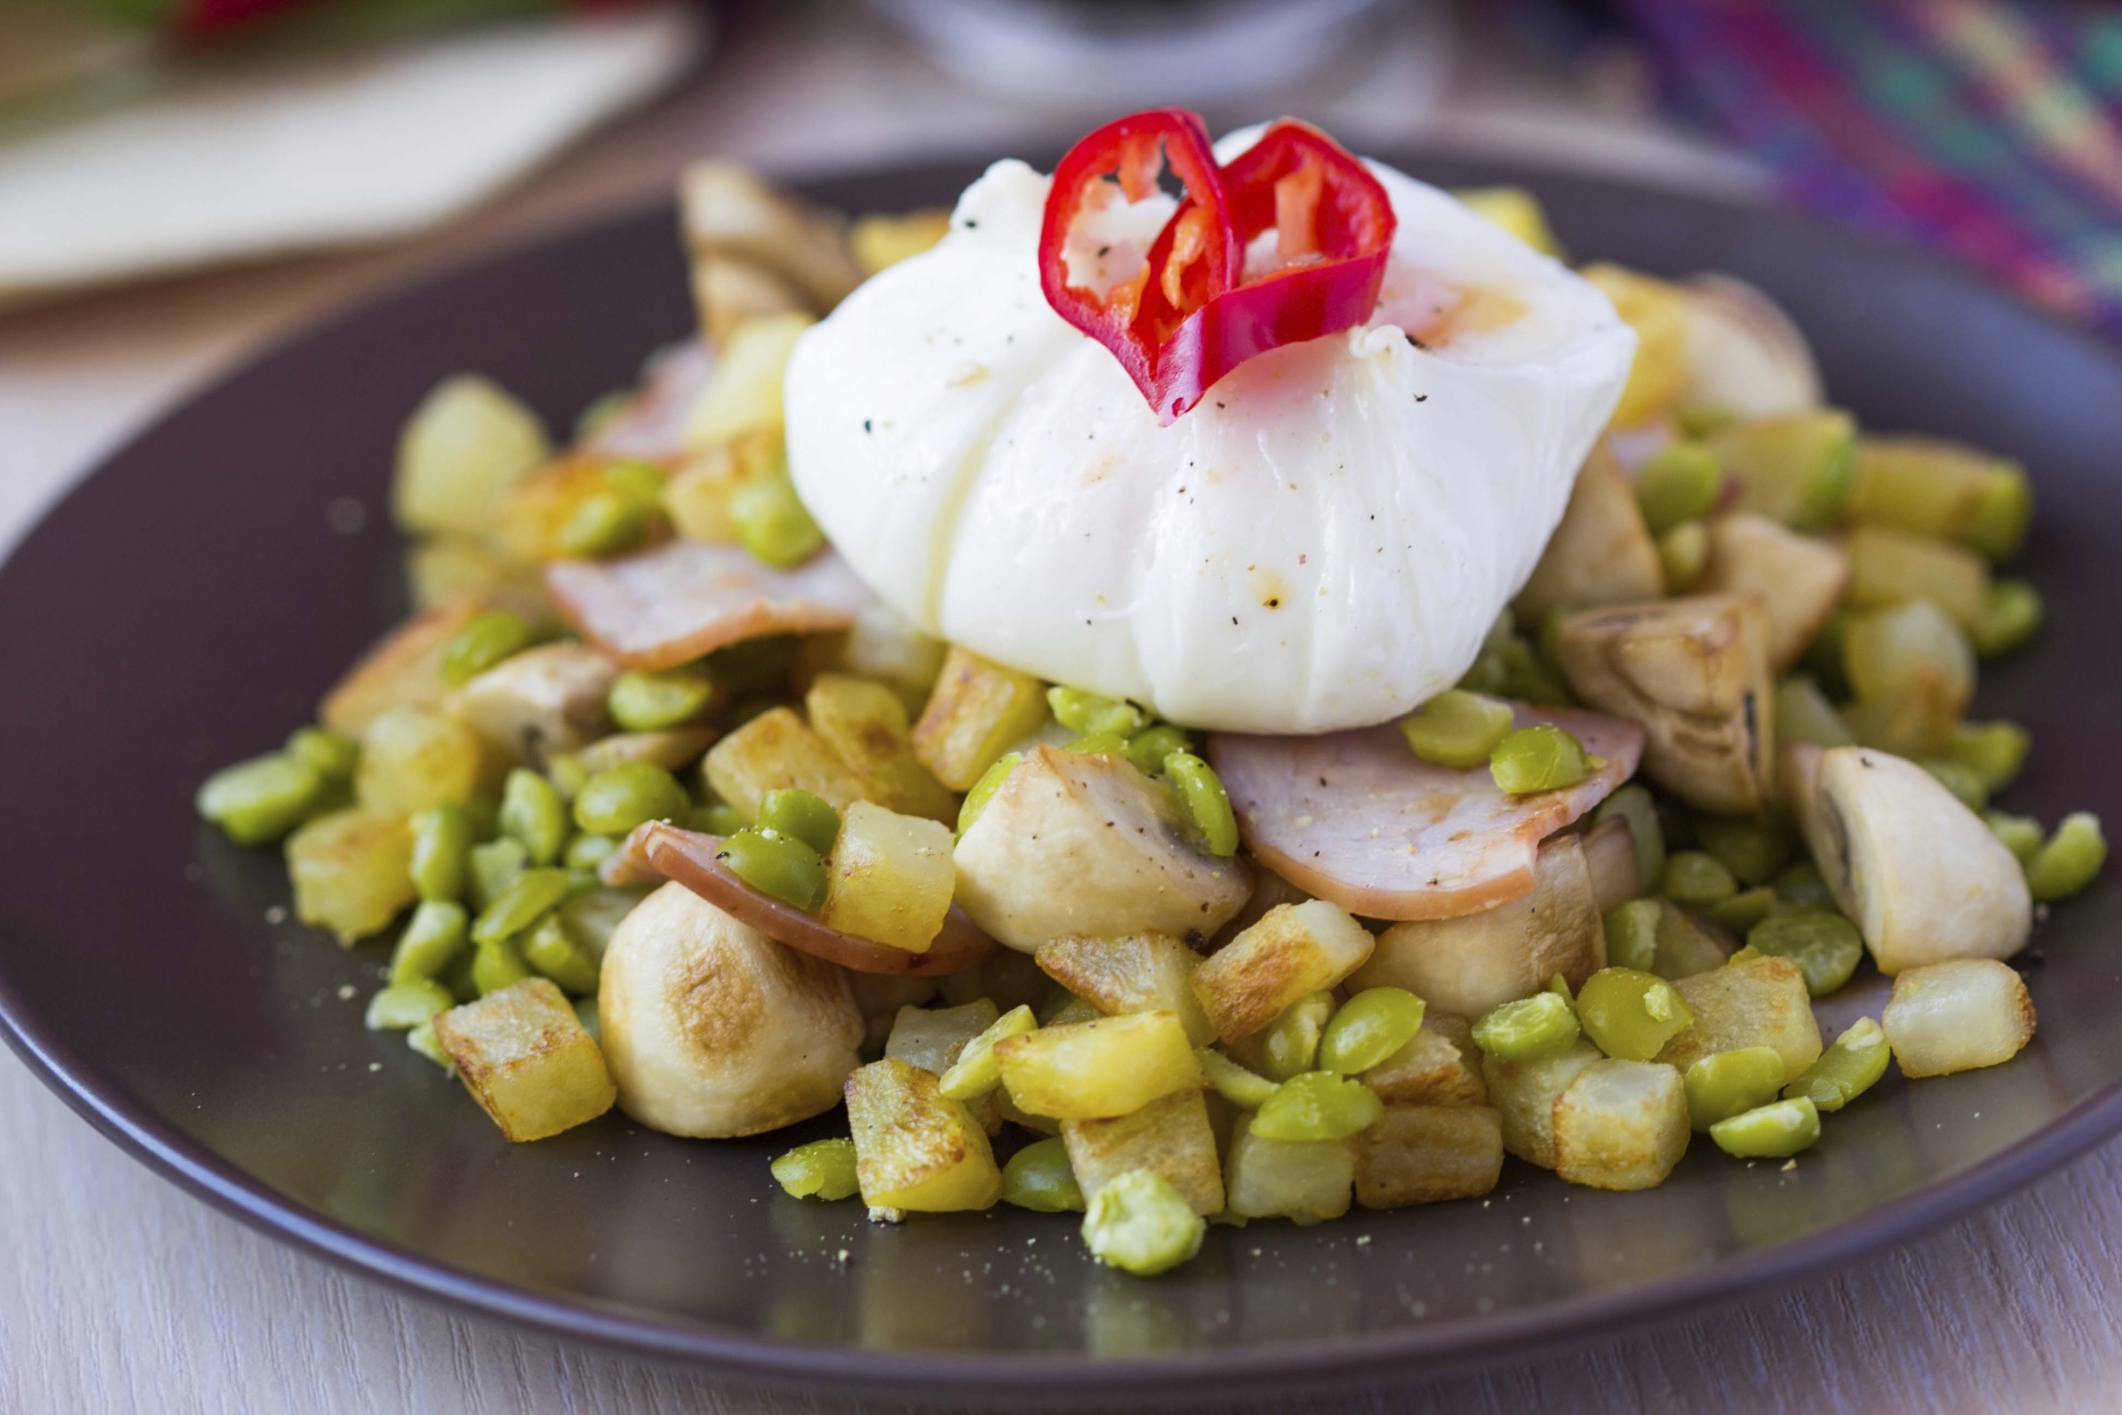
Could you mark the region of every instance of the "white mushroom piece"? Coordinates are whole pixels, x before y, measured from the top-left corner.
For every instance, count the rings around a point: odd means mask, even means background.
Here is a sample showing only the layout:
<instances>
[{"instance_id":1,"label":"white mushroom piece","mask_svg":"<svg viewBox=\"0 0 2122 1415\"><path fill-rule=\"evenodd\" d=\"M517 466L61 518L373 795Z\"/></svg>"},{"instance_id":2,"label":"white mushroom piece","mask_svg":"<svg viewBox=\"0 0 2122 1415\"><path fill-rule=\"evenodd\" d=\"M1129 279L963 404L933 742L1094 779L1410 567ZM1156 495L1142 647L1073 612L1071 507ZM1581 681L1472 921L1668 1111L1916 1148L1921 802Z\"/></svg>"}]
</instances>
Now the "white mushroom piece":
<instances>
[{"instance_id":1,"label":"white mushroom piece","mask_svg":"<svg viewBox=\"0 0 2122 1415\"><path fill-rule=\"evenodd\" d=\"M1881 972L1892 977L1908 969L1952 959L2011 957L2025 945L2031 926L2031 896L2017 859L1974 813L1919 765L1881 751L1855 746L1826 750L1794 744L1784 750L1784 778L1794 814L1838 906L1857 924Z\"/></svg>"},{"instance_id":2,"label":"white mushroom piece","mask_svg":"<svg viewBox=\"0 0 2122 1415\"><path fill-rule=\"evenodd\" d=\"M619 667L597 650L581 643L563 641L539 646L513 656L467 682L448 699L447 710L511 760L541 767L554 755L571 752L607 735L613 729L606 702Z\"/></svg>"},{"instance_id":3,"label":"white mushroom piece","mask_svg":"<svg viewBox=\"0 0 2122 1415\"><path fill-rule=\"evenodd\" d=\"M773 941L673 882L646 898L614 932L604 955L598 1004L601 1045L624 1113L650 1128L687 1137L725 1138L768 1132L824 1112L839 1103L843 1081L859 1066L865 1024L844 970Z\"/></svg>"},{"instance_id":4,"label":"white mushroom piece","mask_svg":"<svg viewBox=\"0 0 2122 1415\"><path fill-rule=\"evenodd\" d=\"M1655 599L1665 592L1663 571L1655 543L1641 513L1630 480L1609 446L1597 445L1578 473L1565 513L1534 572L1511 606L1520 623L1535 623L1557 607L1578 609Z\"/></svg>"},{"instance_id":5,"label":"white mushroom piece","mask_svg":"<svg viewBox=\"0 0 2122 1415\"><path fill-rule=\"evenodd\" d=\"M1049 940L1070 936L1113 937L1151 930L1206 940L1243 907L1251 892L1251 872L1242 861L1210 855L1188 826L1169 786L1150 778L1119 757L1069 752L1039 745L1015 766L956 845L957 903L987 934L1008 947L1030 953Z\"/></svg>"}]
</instances>

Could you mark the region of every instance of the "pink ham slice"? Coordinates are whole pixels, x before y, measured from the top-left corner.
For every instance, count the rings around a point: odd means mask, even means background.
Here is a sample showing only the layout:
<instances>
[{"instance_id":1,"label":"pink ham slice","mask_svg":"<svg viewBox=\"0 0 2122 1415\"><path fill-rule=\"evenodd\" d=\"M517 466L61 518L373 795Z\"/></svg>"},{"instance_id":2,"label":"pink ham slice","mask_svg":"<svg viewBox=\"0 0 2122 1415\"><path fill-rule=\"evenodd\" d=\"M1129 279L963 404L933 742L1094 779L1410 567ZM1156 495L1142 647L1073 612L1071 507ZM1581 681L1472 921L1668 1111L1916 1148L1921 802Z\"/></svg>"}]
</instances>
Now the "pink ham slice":
<instances>
[{"instance_id":1,"label":"pink ham slice","mask_svg":"<svg viewBox=\"0 0 2122 1415\"><path fill-rule=\"evenodd\" d=\"M794 570L780 571L764 566L739 546L706 544L680 539L614 562L556 561L545 566L546 586L560 614L591 643L629 667L654 670L677 666L730 643L771 634L822 632L846 627L874 596L830 547Z\"/></svg>"},{"instance_id":2,"label":"pink ham slice","mask_svg":"<svg viewBox=\"0 0 2122 1415\"><path fill-rule=\"evenodd\" d=\"M1364 917L1396 920L1449 918L1485 910L1532 892L1534 859L1541 840L1582 816L1635 772L1644 734L1634 723L1589 712L1517 705L1517 726L1546 722L1568 729L1604 765L1575 787L1520 797L1504 795L1485 768L1461 772L1428 764L1413 756L1395 723L1315 737L1214 734L1207 750L1231 800L1246 844L1260 860L1299 888Z\"/></svg>"},{"instance_id":3,"label":"pink ham slice","mask_svg":"<svg viewBox=\"0 0 2122 1415\"><path fill-rule=\"evenodd\" d=\"M677 459L685 453L684 427L691 409L706 382L712 363L711 355L698 340L690 340L657 356L646 370L640 389L588 439L582 450L602 455L664 462Z\"/></svg>"}]
</instances>

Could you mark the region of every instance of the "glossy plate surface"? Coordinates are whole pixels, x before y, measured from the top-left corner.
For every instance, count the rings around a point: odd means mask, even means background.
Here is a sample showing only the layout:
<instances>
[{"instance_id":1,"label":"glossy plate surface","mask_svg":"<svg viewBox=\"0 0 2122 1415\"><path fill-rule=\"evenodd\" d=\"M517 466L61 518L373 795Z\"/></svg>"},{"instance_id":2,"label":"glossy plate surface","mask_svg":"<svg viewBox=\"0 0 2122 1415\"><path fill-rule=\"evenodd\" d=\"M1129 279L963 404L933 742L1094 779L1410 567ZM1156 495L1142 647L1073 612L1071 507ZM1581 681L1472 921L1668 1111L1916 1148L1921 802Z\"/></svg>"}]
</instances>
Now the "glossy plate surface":
<instances>
[{"instance_id":1,"label":"glossy plate surface","mask_svg":"<svg viewBox=\"0 0 2122 1415\"><path fill-rule=\"evenodd\" d=\"M148 430L51 514L0 572L0 736L9 766L0 829L0 1007L16 1048L82 1113L144 1161L262 1228L407 1288L565 1333L708 1363L734 1375L944 1394L1171 1397L1406 1376L1691 1309L1912 1234L2052 1167L2122 1125L2122 912L2107 882L2039 928L2028 973L2042 1032L2022 1058L1997 1070L1909 1086L1896 1079L1829 1123L1824 1141L1791 1170L1732 1162L1703 1143L1662 1190L1623 1196L1573 1188L1513 1161L1493 1199L1295 1227L1214 1228L1200 1261L1149 1283L1089 1263L1067 1220L1009 1210L873 1228L857 1204L809 1205L780 1196L765 1167L789 1142L832 1132L838 1118L753 1142L679 1142L610 1118L556 1139L515 1150L440 1071L359 1021L386 950L344 950L289 922L279 858L236 850L192 819L190 793L211 768L276 745L352 658L406 608L385 490L397 427L436 378L462 368L487 371L561 426L691 322L671 212L659 209L593 226L384 298L267 356ZM2052 620L2037 648L1985 673L1979 711L2030 725L2038 748L2009 805L2045 817L2122 800L2122 755L2110 719L2122 687L2112 619L2122 599L2122 368L2104 347L1958 275L1799 220L1609 184L1412 155L1409 170L1450 185L1520 179L1540 192L1571 249L1667 273L1727 269L1782 300L1817 346L1831 392L1873 429L1934 431L2013 452L2033 469L2041 509L2025 567L2048 594ZM818 184L816 196L858 210L947 202L978 167L963 163ZM1830 1008L1837 1021L1883 1000L1875 977Z\"/></svg>"}]
</instances>

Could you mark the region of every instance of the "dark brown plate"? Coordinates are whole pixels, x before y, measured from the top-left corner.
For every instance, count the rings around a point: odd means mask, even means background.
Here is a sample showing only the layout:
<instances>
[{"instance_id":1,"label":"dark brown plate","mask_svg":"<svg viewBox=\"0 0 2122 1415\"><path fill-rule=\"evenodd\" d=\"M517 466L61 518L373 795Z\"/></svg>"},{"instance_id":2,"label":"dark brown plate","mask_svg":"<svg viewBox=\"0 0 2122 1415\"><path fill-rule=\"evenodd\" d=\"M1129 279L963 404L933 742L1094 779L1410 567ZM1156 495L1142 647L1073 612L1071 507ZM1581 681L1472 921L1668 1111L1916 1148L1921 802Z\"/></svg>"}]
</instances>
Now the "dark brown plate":
<instances>
[{"instance_id":1,"label":"dark brown plate","mask_svg":"<svg viewBox=\"0 0 2122 1415\"><path fill-rule=\"evenodd\" d=\"M872 1228L858 1204L810 1205L779 1196L765 1170L770 1156L839 1122L746 1142L685 1143L609 1119L541 1144L514 1149L439 1070L359 1023L384 950L345 951L284 919L287 890L276 855L236 850L192 820L190 792L208 769L277 744L353 656L406 607L384 497L396 428L439 375L486 370L562 426L691 318L670 210L611 220L384 298L265 357L154 426L55 510L0 572L0 732L9 764L0 812L0 1006L17 1050L82 1114L148 1164L256 1226L403 1288L562 1333L708 1364L734 1375L933 1395L1160 1399L1405 1377L1680 1313L1903 1239L2048 1170L2122 1126L2122 918L2107 882L2039 929L2029 975L2042 1033L2021 1059L1989 1072L1881 1089L1840 1116L1794 1170L1736 1163L1700 1144L1664 1189L1632 1196L1589 1192L1514 1163L1491 1200L1374 1215L1305 1230L1274 1223L1213 1230L1201 1260L1156 1282L1134 1281L1088 1262L1068 1220L1009 1210ZM1830 388L1871 427L1951 434L2021 455L2034 472L2041 512L2026 566L2047 592L2053 619L2038 647L1985 674L1981 710L2028 723L2039 746L2011 805L2047 817L2122 800L2122 755L2109 718L2122 689L2112 618L2122 599L2122 369L2105 347L1959 275L1803 221L1625 186L1413 156L1410 169L1446 184L1522 179L1543 195L1571 248L1663 272L1733 270L1777 295L1818 345ZM947 201L978 168L963 163L818 184L816 196L860 210ZM349 496L370 512L358 534L332 530L326 508Z\"/></svg>"}]
</instances>

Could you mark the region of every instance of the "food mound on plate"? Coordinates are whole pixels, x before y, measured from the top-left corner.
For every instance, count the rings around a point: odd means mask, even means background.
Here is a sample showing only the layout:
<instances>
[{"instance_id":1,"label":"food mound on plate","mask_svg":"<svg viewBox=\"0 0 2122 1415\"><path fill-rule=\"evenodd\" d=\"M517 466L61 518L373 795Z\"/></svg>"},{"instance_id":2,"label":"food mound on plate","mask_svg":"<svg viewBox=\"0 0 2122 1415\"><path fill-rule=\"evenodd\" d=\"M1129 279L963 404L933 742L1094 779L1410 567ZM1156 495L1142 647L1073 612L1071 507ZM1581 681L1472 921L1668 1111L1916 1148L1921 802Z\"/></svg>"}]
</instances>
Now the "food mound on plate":
<instances>
[{"instance_id":1,"label":"food mound on plate","mask_svg":"<svg viewBox=\"0 0 2122 1415\"><path fill-rule=\"evenodd\" d=\"M2025 473L1990 453L1920 436L1865 434L1823 395L1804 337L1765 294L1733 278L1570 266L1528 192L1441 192L1288 119L1211 141L1194 114L1157 109L1089 134L1049 177L1005 160L942 211L841 220L721 163L689 172L682 205L703 337L651 358L640 386L593 403L560 451L533 412L476 374L442 381L404 428L393 495L418 610L351 670L286 746L208 779L197 806L239 846L283 843L298 916L348 944L396 936L366 1024L454 1073L510 1141L536 1141L619 1108L640 1125L709 1140L845 1116L771 1165L789 1201L861 1199L879 1221L996 1204L1079 1214L1091 1254L1144 1275L1192 1257L1209 1223L1298 1222L1487 1194L1509 1156L1594 1188L1655 1188L1698 1135L1744 1159L1794 1157L1896 1064L1905 1079L2006 1063L2032 1039L2035 1013L2011 959L2043 906L2088 887L2106 858L2094 816L2043 825L1990 807L2030 747L2016 724L1968 719L1978 660L2017 649L2042 618L2035 588L1992 571L2019 551L2033 510ZM1814 1000L1884 994L1880 1013L1823 1037Z\"/></svg>"}]
</instances>

